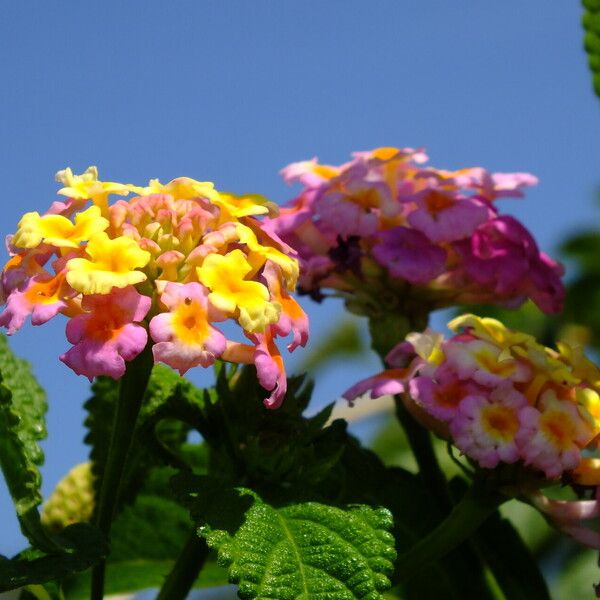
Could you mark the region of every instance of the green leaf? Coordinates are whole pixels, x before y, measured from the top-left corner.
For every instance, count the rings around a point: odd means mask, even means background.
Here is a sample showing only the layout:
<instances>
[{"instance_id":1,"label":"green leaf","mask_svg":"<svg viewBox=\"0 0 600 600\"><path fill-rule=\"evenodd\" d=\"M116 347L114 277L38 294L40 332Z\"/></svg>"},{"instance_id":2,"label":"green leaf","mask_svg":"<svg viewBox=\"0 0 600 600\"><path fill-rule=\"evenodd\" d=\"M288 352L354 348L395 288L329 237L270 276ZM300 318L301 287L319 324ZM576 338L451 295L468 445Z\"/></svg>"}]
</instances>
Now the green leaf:
<instances>
[{"instance_id":1,"label":"green leaf","mask_svg":"<svg viewBox=\"0 0 600 600\"><path fill-rule=\"evenodd\" d=\"M108 549L103 537L98 530L88 525L80 523L67 527L58 538L65 551L53 554L44 554L36 550L29 550L12 559L0 560L0 592L9 590L33 584L41 584L56 580L61 580L74 573L87 569L102 559L107 553Z\"/></svg>"},{"instance_id":2,"label":"green leaf","mask_svg":"<svg viewBox=\"0 0 600 600\"><path fill-rule=\"evenodd\" d=\"M401 468L386 468L375 454L360 446L357 441L350 438L338 471L337 487L340 491L338 501L348 503L358 502L384 506L392 511L394 522L392 532L396 541L396 550L399 555L405 552L434 529L442 521L443 516L436 501L424 487L419 477ZM483 565L468 545L464 544L438 562L417 573L394 591L405 600L420 600L426 598L439 598L461 600L465 598L490 599L494 597L487 584Z\"/></svg>"},{"instance_id":3,"label":"green leaf","mask_svg":"<svg viewBox=\"0 0 600 600\"><path fill-rule=\"evenodd\" d=\"M478 550L486 561L505 597L511 600L549 600L550 596L545 581L533 556L511 523L496 513L483 524L474 537L474 542Z\"/></svg>"},{"instance_id":4,"label":"green leaf","mask_svg":"<svg viewBox=\"0 0 600 600\"><path fill-rule=\"evenodd\" d=\"M192 514L200 526L199 530L210 546L219 550L219 563L228 567L230 581L239 585L238 597L248 600L294 600L320 598L331 600L376 600L382 598L381 593L390 587L388 576L392 573L395 554L390 528L392 524L391 515L386 509L355 505L342 508L315 502L307 502L277 506L265 502L249 489L219 489L216 483L206 490L207 479L181 476L174 481L183 497L187 497Z\"/></svg>"},{"instance_id":5,"label":"green leaf","mask_svg":"<svg viewBox=\"0 0 600 600\"><path fill-rule=\"evenodd\" d=\"M171 569L192 528L188 511L173 501L159 496L140 494L133 505L127 506L115 521L111 531L111 553L108 559L105 590L106 594L129 593L144 589L161 586L165 577ZM89 598L90 575L87 571L70 578L64 583L64 590L67 600L83 600ZM206 587L227 584L227 572L216 564L216 557L206 563L201 575L193 587Z\"/></svg>"},{"instance_id":6,"label":"green leaf","mask_svg":"<svg viewBox=\"0 0 600 600\"><path fill-rule=\"evenodd\" d=\"M584 40L584 47L588 55L588 63L592 72L594 89L599 97L600 95L600 3L596 0L583 0L584 12L582 22L585 31Z\"/></svg>"},{"instance_id":7,"label":"green leaf","mask_svg":"<svg viewBox=\"0 0 600 600\"><path fill-rule=\"evenodd\" d=\"M44 456L38 442L46 436L45 415L47 407L45 393L32 375L29 363L14 356L9 347L6 337L2 335L0 339L0 464L16 509L22 530L31 543L48 550L56 547L41 528L37 507L42 499L40 494L41 476L38 468L43 462Z\"/></svg>"},{"instance_id":8,"label":"green leaf","mask_svg":"<svg viewBox=\"0 0 600 600\"><path fill-rule=\"evenodd\" d=\"M173 568L174 560L131 559L133 560L110 563L106 567L105 595L133 593L140 590L161 587L166 576ZM214 556L205 563L205 564L199 577L194 584L194 588L199 589L227 585L227 571L218 565ZM90 575L88 571L68 580L65 589L65 600L88 600L90 595Z\"/></svg>"},{"instance_id":9,"label":"green leaf","mask_svg":"<svg viewBox=\"0 0 600 600\"><path fill-rule=\"evenodd\" d=\"M568 600L594 598L594 591L593 584L598 584L600 579L600 575L598 567L598 552L588 549L582 549L572 557L564 564L560 565L558 579L553 585L553 600Z\"/></svg>"},{"instance_id":10,"label":"green leaf","mask_svg":"<svg viewBox=\"0 0 600 600\"><path fill-rule=\"evenodd\" d=\"M18 600L65 600L60 587L54 582L49 582L42 584L34 584L26 586L21 592Z\"/></svg>"},{"instance_id":11,"label":"green leaf","mask_svg":"<svg viewBox=\"0 0 600 600\"><path fill-rule=\"evenodd\" d=\"M311 350L301 364L300 371L312 373L313 377L317 371L321 371L334 361L344 358L360 356L367 351L363 340L364 336L361 334L357 320L345 318L333 324L329 330L320 336L319 340L315 343L311 343Z\"/></svg>"},{"instance_id":12,"label":"green leaf","mask_svg":"<svg viewBox=\"0 0 600 600\"><path fill-rule=\"evenodd\" d=\"M47 408L46 395L32 373L30 364L25 360L15 357L8 344L6 336L0 334L0 371L3 383L10 391L12 395L12 405L19 418L17 433L25 448L27 459L38 466L44 463L44 454L38 442L46 437L45 415Z\"/></svg>"},{"instance_id":13,"label":"green leaf","mask_svg":"<svg viewBox=\"0 0 600 600\"><path fill-rule=\"evenodd\" d=\"M186 440L189 427L180 422L168 421L168 415L161 415L160 419L153 418L157 411L167 403L168 399L182 389L188 394L201 393L171 369L158 364L153 370L143 401L136 430L132 435L136 436L128 462L123 480L127 484L122 487L119 510L123 503L133 501L141 484L151 467L157 464L166 464L169 460L169 448L178 446ZM107 377L98 377L92 386L92 397L84 404L89 413L84 424L89 428L85 440L91 447L90 455L96 486L99 486L106 461L114 412L119 392L119 383Z\"/></svg>"},{"instance_id":14,"label":"green leaf","mask_svg":"<svg viewBox=\"0 0 600 600\"><path fill-rule=\"evenodd\" d=\"M255 370L252 366L236 370L220 369L215 388L206 393L206 418L201 433L214 450L210 472L218 474L221 478L228 473L231 480L236 483L241 475L252 484L253 489L276 488L280 491L289 490L291 494L311 490L316 491L321 481L340 459L347 436L344 422L338 420L325 428L332 411L332 406L325 407L321 412L310 418L304 417L303 413L309 402L313 387L303 376L289 378L286 399L282 407L275 411L265 408L262 402L264 392L258 383Z\"/></svg>"}]
</instances>

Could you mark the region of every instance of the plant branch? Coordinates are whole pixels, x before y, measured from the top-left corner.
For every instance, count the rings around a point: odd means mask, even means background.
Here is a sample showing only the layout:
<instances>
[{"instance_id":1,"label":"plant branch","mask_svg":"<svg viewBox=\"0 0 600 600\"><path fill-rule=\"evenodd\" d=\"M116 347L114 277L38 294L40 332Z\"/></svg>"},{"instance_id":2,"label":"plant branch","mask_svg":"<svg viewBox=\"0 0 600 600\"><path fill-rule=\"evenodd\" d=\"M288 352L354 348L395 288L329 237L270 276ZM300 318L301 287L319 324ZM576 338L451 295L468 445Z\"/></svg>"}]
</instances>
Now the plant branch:
<instances>
[{"instance_id":1,"label":"plant branch","mask_svg":"<svg viewBox=\"0 0 600 600\"><path fill-rule=\"evenodd\" d=\"M437 500L440 507L445 513L450 511L453 504L448 487L446 478L439 465L434 449L430 433L414 419L412 415L405 408L400 395L395 395L396 415L404 430L418 466L420 477Z\"/></svg>"},{"instance_id":2,"label":"plant branch","mask_svg":"<svg viewBox=\"0 0 600 600\"><path fill-rule=\"evenodd\" d=\"M445 477L439 466L429 431L420 425L405 408L400 396L395 396L396 415L404 430L419 469L419 475L436 499L441 510L445 513L449 512L452 506L452 502ZM378 318L373 317L369 319L369 326L371 337L372 347L379 356L385 367L385 358L389 351L411 331L424 329L427 324L427 317L422 315L411 316L395 314L389 317L382 316Z\"/></svg>"},{"instance_id":3,"label":"plant branch","mask_svg":"<svg viewBox=\"0 0 600 600\"><path fill-rule=\"evenodd\" d=\"M151 348L148 344L145 349L132 361L127 364L126 372L121 380L118 400L114 416L111 438L105 467L101 483L98 502L95 515L95 524L98 528L108 539L119 496L119 490L128 456L131 448L135 426L152 368L153 362ZM104 595L104 583L105 563L101 562L92 569L91 600L102 600Z\"/></svg>"},{"instance_id":4,"label":"plant branch","mask_svg":"<svg viewBox=\"0 0 600 600\"><path fill-rule=\"evenodd\" d=\"M504 502L510 498L491 489L481 482L475 481L449 515L439 526L407 552L399 556L396 565L396 572L400 581L405 581L434 562L440 559L472 535L487 518Z\"/></svg>"},{"instance_id":5,"label":"plant branch","mask_svg":"<svg viewBox=\"0 0 600 600\"><path fill-rule=\"evenodd\" d=\"M187 596L198 576L208 557L209 549L205 540L199 537L194 528L190 534L170 573L168 575L157 597L157 600L184 600Z\"/></svg>"}]
</instances>

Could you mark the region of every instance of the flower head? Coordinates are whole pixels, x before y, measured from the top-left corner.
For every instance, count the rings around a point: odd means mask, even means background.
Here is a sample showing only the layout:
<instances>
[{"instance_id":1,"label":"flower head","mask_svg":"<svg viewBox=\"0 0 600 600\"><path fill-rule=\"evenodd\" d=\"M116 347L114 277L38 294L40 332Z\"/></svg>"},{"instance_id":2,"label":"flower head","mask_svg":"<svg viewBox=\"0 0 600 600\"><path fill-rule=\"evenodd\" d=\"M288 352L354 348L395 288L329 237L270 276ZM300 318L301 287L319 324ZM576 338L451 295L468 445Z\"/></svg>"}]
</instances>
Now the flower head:
<instances>
[{"instance_id":1,"label":"flower head","mask_svg":"<svg viewBox=\"0 0 600 600\"><path fill-rule=\"evenodd\" d=\"M260 195L221 194L212 183L181 177L164 184L152 179L145 187L100 181L95 166L76 176L68 168L56 175L64 187L58 191L67 200L54 202L47 213L27 212L6 244L11 255L2 272L0 289L5 306L0 315L0 322L11 334L20 328L30 314L33 324L41 324L58 314L68 316L67 339L74 346L60 358L77 373L91 378L101 375L121 378L127 365L150 342L155 361L167 363L182 374L194 366L208 366L218 359L255 363L261 383L272 393L265 404L278 407L285 395L286 379L283 361L275 343L276 338L291 335L290 350L307 343L308 327L307 317L289 293L295 288L299 268L293 250L256 217L274 214L275 206ZM234 321L251 343L242 344L228 340L218 327L225 319ZM109 204L109 195L132 196Z\"/></svg>"},{"instance_id":2,"label":"flower head","mask_svg":"<svg viewBox=\"0 0 600 600\"><path fill-rule=\"evenodd\" d=\"M538 182L534 176L524 173L490 173L479 167L448 171L426 166L427 156L419 149L379 148L372 151L355 153L352 161L340 166L320 165L316 159L291 164L282 171L285 182L302 184L301 193L281 209L279 216L267 220L267 226L298 251L301 265L300 289L320 299L326 289L345 298L353 310L371 316L405 307L407 298L429 309L465 302L498 304L516 306L530 297L544 312L559 312L563 302L562 267L540 251L530 233L514 218L500 215L494 200L501 197L521 197L525 188Z\"/></svg>"},{"instance_id":3,"label":"flower head","mask_svg":"<svg viewBox=\"0 0 600 600\"><path fill-rule=\"evenodd\" d=\"M563 478L566 482L576 477L600 484L600 464L596 466L597 473L593 476L582 451L595 445L595 439L600 433L600 371L580 351L561 342L559 351L541 345L530 335L508 329L497 320L464 314L450 322L449 326L456 334L445 341L431 333L411 334L388 355L387 362L395 367L400 359L405 363L404 369L391 369L355 385L344 394L349 401L370 390L373 397L386 393L404 391L405 402L428 415L422 422L437 432L443 432L469 458L483 468L492 468L502 464L517 463L541 473L548 479ZM576 475L583 465L587 465L585 473Z\"/></svg>"}]
</instances>

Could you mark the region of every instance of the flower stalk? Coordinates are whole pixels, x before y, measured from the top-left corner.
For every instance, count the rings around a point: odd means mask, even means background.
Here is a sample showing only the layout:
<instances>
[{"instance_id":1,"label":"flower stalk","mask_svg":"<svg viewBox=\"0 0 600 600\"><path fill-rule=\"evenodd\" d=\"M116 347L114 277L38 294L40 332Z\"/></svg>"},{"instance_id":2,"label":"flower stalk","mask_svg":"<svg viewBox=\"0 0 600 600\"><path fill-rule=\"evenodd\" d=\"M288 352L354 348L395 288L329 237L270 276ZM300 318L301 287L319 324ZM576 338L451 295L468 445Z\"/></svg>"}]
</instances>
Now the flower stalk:
<instances>
[{"instance_id":1,"label":"flower stalk","mask_svg":"<svg viewBox=\"0 0 600 600\"><path fill-rule=\"evenodd\" d=\"M206 561L209 553L209 549L206 541L198 536L195 527L191 532L171 571L168 575L157 597L157 600L185 600Z\"/></svg>"},{"instance_id":2,"label":"flower stalk","mask_svg":"<svg viewBox=\"0 0 600 600\"><path fill-rule=\"evenodd\" d=\"M452 506L452 502L445 477L437 461L430 434L424 427L417 422L404 406L400 395L394 395L396 415L406 435L419 469L419 475L425 484L432 493L443 511L448 512ZM386 356L393 347L411 331L425 328L427 324L427 316L421 316L412 318L394 315L379 319L373 318L369 319L369 327L373 349L379 356L384 366Z\"/></svg>"},{"instance_id":3,"label":"flower stalk","mask_svg":"<svg viewBox=\"0 0 600 600\"><path fill-rule=\"evenodd\" d=\"M127 364L127 368L125 374L121 380L119 395L114 417L112 432L105 468L102 479L94 522L99 529L108 539L119 496L119 490L133 438L133 433L152 368L153 362L151 347L149 344L134 360ZM92 569L91 600L102 600L104 593L104 585L105 563L101 562Z\"/></svg>"},{"instance_id":4,"label":"flower stalk","mask_svg":"<svg viewBox=\"0 0 600 600\"><path fill-rule=\"evenodd\" d=\"M445 520L433 531L409 550L398 558L396 565L396 572L400 581L405 581L425 568L430 564L440 559L470 537L489 516L503 503L509 499L484 483L476 480Z\"/></svg>"}]
</instances>

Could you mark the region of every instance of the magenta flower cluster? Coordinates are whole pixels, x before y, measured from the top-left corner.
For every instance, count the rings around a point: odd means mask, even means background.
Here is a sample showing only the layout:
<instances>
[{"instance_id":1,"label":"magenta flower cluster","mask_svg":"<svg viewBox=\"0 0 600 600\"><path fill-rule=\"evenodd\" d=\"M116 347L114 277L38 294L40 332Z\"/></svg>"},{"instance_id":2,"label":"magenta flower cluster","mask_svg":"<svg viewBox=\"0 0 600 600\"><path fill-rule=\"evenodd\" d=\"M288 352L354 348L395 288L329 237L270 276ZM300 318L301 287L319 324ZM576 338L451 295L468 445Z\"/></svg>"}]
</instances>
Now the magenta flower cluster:
<instances>
[{"instance_id":1,"label":"magenta flower cluster","mask_svg":"<svg viewBox=\"0 0 600 600\"><path fill-rule=\"evenodd\" d=\"M319 164L316 159L292 164L281 171L286 182L299 182L303 187L299 195L282 209L279 216L269 221L268 226L299 252L301 263L300 289L318 298L327 288L347 297L360 288L373 290L372 296L377 296L377 289L403 293L410 286L412 294L426 299L430 308L460 303L494 303L516 307L529 298L547 313L559 312L563 303L562 266L541 251L527 229L516 218L500 214L494 200L501 197L521 197L523 188L536 184L538 179L528 173L491 173L479 167L449 171L423 165L428 159L422 150L379 148L369 152L356 152L352 161L338 167Z\"/></svg>"}]
</instances>

